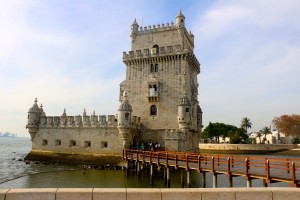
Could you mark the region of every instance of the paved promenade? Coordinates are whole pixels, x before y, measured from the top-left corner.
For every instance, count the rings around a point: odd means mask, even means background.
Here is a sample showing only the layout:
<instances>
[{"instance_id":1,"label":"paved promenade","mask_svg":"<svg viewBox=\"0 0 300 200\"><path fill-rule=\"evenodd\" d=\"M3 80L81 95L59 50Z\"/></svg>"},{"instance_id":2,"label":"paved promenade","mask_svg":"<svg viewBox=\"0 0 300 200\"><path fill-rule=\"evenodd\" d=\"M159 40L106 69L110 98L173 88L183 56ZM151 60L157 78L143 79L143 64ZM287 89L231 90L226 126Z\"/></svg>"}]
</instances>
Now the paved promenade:
<instances>
[{"instance_id":1,"label":"paved promenade","mask_svg":"<svg viewBox=\"0 0 300 200\"><path fill-rule=\"evenodd\" d=\"M182 189L164 189L156 188L150 189L118 188L112 189L106 188L45 188L43 189L0 189L0 200L255 200L296 200L300 200L300 190L296 188L229 188L207 189L188 189L190 188Z\"/></svg>"}]
</instances>

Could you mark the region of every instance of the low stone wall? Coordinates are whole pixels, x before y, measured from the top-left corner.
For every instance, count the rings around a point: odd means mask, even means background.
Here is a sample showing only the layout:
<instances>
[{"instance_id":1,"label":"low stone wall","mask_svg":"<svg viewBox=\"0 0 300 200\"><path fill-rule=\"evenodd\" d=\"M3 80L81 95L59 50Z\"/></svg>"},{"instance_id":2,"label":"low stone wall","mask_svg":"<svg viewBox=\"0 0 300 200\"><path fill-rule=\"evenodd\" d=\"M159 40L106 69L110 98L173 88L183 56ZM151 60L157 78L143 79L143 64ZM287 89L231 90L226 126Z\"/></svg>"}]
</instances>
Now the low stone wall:
<instances>
[{"instance_id":1,"label":"low stone wall","mask_svg":"<svg viewBox=\"0 0 300 200\"><path fill-rule=\"evenodd\" d=\"M104 165L108 164L111 165L120 165L123 161L122 155L118 154L103 154L81 153L83 154L75 153L71 154L67 153L59 153L48 151L31 151L25 158L25 160L48 161L54 162L75 163L85 164Z\"/></svg>"},{"instance_id":2,"label":"low stone wall","mask_svg":"<svg viewBox=\"0 0 300 200\"><path fill-rule=\"evenodd\" d=\"M295 148L299 148L299 146L291 144L199 144L200 153L201 152L205 152L220 153L224 152L225 153L267 153L276 152L294 149Z\"/></svg>"},{"instance_id":3,"label":"low stone wall","mask_svg":"<svg viewBox=\"0 0 300 200\"><path fill-rule=\"evenodd\" d=\"M210 188L204 189L196 189L198 188L188 189L175 188L169 189L163 189L155 188L151 189L119 188L78 188L74 189L70 188L43 188L39 189L0 189L0 200L72 200L76 199L77 200L216 200L220 199L225 200L280 200L284 199L291 200L300 200L300 190L296 188L218 188L214 189Z\"/></svg>"}]
</instances>

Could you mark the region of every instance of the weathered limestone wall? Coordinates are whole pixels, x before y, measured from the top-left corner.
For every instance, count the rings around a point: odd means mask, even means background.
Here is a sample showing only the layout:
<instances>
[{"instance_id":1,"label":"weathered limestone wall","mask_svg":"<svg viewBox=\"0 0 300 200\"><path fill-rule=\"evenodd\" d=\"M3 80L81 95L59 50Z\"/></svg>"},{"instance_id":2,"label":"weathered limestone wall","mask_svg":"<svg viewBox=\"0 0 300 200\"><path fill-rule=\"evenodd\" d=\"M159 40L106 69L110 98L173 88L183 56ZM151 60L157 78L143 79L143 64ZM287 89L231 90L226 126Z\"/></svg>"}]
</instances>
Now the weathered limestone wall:
<instances>
[{"instance_id":1,"label":"weathered limestone wall","mask_svg":"<svg viewBox=\"0 0 300 200\"><path fill-rule=\"evenodd\" d=\"M280 151L292 149L298 147L297 145L289 144L201 144L200 142L199 146L200 152L203 151L247 151L251 152L251 151L255 152L254 151L260 152L258 151L268 151L273 152L271 151L277 152L275 151Z\"/></svg>"},{"instance_id":2,"label":"weathered limestone wall","mask_svg":"<svg viewBox=\"0 0 300 200\"><path fill-rule=\"evenodd\" d=\"M117 165L122 162L122 154L123 146L121 138L116 127L92 127L86 128L82 127L78 128L70 127L54 127L50 128L40 128L32 140L32 151L24 158L30 160L48 161L61 162L78 163L95 164L106 164Z\"/></svg>"},{"instance_id":3,"label":"weathered limestone wall","mask_svg":"<svg viewBox=\"0 0 300 200\"><path fill-rule=\"evenodd\" d=\"M155 200L220 200L274 200L280 200L284 199L291 200L300 200L300 190L296 188L227 188L205 189L196 189L198 188L190 189L162 189L158 188L148 189L124 188L78 188L74 189L70 188L44 188L42 189L0 189L0 200L41 200L39 199L48 200L74 200L72 199L81 200Z\"/></svg>"},{"instance_id":4,"label":"weathered limestone wall","mask_svg":"<svg viewBox=\"0 0 300 200\"><path fill-rule=\"evenodd\" d=\"M67 153L71 154L82 153L104 153L112 154L116 153L120 154L123 148L122 144L122 140L120 136L116 127L98 128L61 128L43 128L39 129L36 135L32 141L32 150L49 151L57 153Z\"/></svg>"}]
</instances>

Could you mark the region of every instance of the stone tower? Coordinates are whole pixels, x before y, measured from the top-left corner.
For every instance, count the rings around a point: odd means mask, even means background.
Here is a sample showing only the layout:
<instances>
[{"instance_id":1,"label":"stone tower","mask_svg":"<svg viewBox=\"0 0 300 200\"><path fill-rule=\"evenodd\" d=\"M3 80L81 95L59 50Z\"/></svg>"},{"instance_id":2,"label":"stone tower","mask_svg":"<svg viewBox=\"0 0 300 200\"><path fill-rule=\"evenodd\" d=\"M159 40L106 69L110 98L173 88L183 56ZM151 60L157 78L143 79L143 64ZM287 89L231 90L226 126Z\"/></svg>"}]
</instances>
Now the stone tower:
<instances>
[{"instance_id":1,"label":"stone tower","mask_svg":"<svg viewBox=\"0 0 300 200\"><path fill-rule=\"evenodd\" d=\"M163 147L168 150L190 150L197 149L197 134L201 131L202 125L202 112L197 98L198 90L197 76L200 72L200 65L193 52L194 46L194 35L186 30L185 25L185 17L180 10L176 18L176 24L172 23L161 24L150 26L140 27L135 19L131 27L131 50L127 53L123 52L123 61L126 65L126 80L120 84L120 101L125 90L128 94L128 98L133 110L132 114L141 118L142 130L142 137L143 141L160 142Z\"/></svg>"}]
</instances>

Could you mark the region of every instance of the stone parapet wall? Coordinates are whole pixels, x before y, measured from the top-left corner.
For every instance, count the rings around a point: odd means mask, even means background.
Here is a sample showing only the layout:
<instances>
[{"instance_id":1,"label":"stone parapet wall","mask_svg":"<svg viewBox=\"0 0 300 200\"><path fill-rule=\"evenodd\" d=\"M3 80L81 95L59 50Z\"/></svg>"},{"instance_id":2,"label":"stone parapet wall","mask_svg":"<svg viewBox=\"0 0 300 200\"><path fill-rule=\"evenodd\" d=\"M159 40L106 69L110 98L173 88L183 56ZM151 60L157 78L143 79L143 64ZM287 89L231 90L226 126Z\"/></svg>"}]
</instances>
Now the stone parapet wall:
<instances>
[{"instance_id":1,"label":"stone parapet wall","mask_svg":"<svg viewBox=\"0 0 300 200\"><path fill-rule=\"evenodd\" d=\"M200 151L203 150L213 150L220 151L224 150L229 151L280 151L293 149L299 147L299 146L291 144L201 144L200 142L199 147Z\"/></svg>"},{"instance_id":2,"label":"stone parapet wall","mask_svg":"<svg viewBox=\"0 0 300 200\"><path fill-rule=\"evenodd\" d=\"M220 200L254 200L280 200L284 199L293 200L300 200L300 190L296 188L233 188L199 189L195 188L191 189L181 189L177 188L170 189L158 188L148 189L138 188L140 189L132 188L59 188L40 188L38 189L0 189L0 200L41 200L39 199L48 200L74 200L72 199L81 200Z\"/></svg>"},{"instance_id":3,"label":"stone parapet wall","mask_svg":"<svg viewBox=\"0 0 300 200\"><path fill-rule=\"evenodd\" d=\"M297 145L289 144L199 144L199 148L202 149L208 149L213 150L211 149L220 150L283 150L292 149L298 147Z\"/></svg>"}]
</instances>

